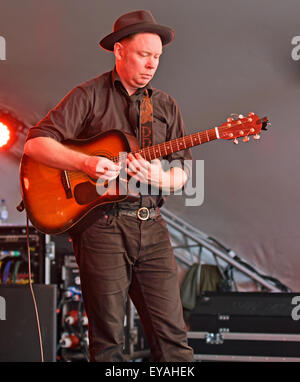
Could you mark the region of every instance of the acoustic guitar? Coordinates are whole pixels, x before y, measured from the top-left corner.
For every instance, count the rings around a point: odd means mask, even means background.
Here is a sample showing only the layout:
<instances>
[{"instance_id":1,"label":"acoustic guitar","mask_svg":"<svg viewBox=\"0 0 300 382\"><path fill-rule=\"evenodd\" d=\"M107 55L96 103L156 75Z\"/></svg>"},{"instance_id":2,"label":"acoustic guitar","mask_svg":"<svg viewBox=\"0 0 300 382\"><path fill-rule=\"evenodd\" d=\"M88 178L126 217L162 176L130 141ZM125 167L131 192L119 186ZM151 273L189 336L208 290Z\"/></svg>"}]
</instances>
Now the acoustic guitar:
<instances>
[{"instance_id":1,"label":"acoustic guitar","mask_svg":"<svg viewBox=\"0 0 300 382\"><path fill-rule=\"evenodd\" d=\"M44 165L24 154L21 159L20 170L20 179L23 202L30 220L34 227L45 234L59 234L67 231L75 226L98 207L111 203L123 201L129 197L126 187L126 183L117 179L111 182L107 182L101 187L105 192L98 193L97 180L90 178L87 174L77 171L64 171ZM249 140L249 136L253 135L255 139L259 139L260 130L265 129L268 122L267 116L261 119L254 113L250 113L245 117L241 115L236 118L228 118L226 123L208 130L202 131L145 148L140 148L135 137L118 130L111 130L88 139L72 140L64 141L64 145L73 150L94 156L102 156L118 163L124 153L138 153L148 161L165 156L169 154L219 139L234 140L234 143L238 143L237 138L242 137L245 142Z\"/></svg>"}]
</instances>

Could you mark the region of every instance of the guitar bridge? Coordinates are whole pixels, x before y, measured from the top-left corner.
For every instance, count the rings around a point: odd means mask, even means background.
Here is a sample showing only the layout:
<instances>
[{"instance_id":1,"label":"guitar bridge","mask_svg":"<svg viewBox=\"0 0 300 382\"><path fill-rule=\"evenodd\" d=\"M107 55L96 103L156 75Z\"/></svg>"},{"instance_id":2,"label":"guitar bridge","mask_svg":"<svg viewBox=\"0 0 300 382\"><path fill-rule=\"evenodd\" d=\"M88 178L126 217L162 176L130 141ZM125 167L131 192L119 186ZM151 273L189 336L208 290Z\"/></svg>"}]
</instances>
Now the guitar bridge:
<instances>
[{"instance_id":1,"label":"guitar bridge","mask_svg":"<svg viewBox=\"0 0 300 382\"><path fill-rule=\"evenodd\" d=\"M68 174L69 173L65 170L61 172L61 178L62 184L66 194L66 198L69 199L73 198L73 195L69 178Z\"/></svg>"}]
</instances>

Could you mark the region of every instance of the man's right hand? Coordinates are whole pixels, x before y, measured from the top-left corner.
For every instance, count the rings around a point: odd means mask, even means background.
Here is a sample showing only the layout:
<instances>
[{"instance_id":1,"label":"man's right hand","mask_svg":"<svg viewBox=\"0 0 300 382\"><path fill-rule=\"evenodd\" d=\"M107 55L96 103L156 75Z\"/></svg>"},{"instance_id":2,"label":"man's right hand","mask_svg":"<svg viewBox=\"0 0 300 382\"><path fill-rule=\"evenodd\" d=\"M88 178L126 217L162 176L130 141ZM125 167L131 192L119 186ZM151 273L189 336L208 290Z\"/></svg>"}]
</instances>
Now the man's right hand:
<instances>
[{"instance_id":1,"label":"man's right hand","mask_svg":"<svg viewBox=\"0 0 300 382\"><path fill-rule=\"evenodd\" d=\"M37 137L26 142L24 150L25 154L45 165L55 168L65 170L82 171L94 179L113 180L119 175L120 169L120 165L104 157L92 156L72 150L51 138L47 137Z\"/></svg>"},{"instance_id":2,"label":"man's right hand","mask_svg":"<svg viewBox=\"0 0 300 382\"><path fill-rule=\"evenodd\" d=\"M95 179L112 180L118 177L120 170L120 165L104 157L90 156L84 160L83 165L82 171L89 175L91 178Z\"/></svg>"}]
</instances>

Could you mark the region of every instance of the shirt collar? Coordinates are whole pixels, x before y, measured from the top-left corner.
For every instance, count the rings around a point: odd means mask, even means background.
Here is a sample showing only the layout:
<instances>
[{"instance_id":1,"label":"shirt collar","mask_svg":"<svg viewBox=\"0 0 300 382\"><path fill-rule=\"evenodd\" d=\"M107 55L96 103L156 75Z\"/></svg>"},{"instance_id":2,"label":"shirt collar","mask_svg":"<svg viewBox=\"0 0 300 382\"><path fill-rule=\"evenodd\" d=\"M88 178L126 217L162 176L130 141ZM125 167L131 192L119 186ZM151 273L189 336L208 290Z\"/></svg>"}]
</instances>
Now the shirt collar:
<instances>
[{"instance_id":1,"label":"shirt collar","mask_svg":"<svg viewBox=\"0 0 300 382\"><path fill-rule=\"evenodd\" d=\"M116 67L114 67L114 68L112 71L112 82L115 87L116 87L117 84L121 85L121 86L126 93L127 93L126 89L125 89L119 76L117 72ZM150 81L146 86L137 90L137 91L134 95L139 96L137 95L143 94L145 89L149 90L148 91L149 97L153 96L152 95L153 90Z\"/></svg>"}]
</instances>

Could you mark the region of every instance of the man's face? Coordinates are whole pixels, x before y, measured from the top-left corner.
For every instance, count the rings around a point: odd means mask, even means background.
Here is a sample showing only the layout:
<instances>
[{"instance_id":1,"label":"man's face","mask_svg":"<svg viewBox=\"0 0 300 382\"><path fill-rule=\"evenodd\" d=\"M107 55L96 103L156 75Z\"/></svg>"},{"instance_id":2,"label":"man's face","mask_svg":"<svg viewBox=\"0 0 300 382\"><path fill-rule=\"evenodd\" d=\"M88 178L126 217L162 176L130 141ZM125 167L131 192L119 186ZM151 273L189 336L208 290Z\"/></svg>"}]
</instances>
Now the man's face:
<instances>
[{"instance_id":1,"label":"man's face","mask_svg":"<svg viewBox=\"0 0 300 382\"><path fill-rule=\"evenodd\" d=\"M160 38L158 35L150 33L141 33L136 35L132 39L127 39L120 43L116 43L115 46L116 64L117 70L125 87L129 93L133 94L137 89L146 86L153 77L159 64L159 59L162 52L162 43Z\"/></svg>"}]
</instances>

